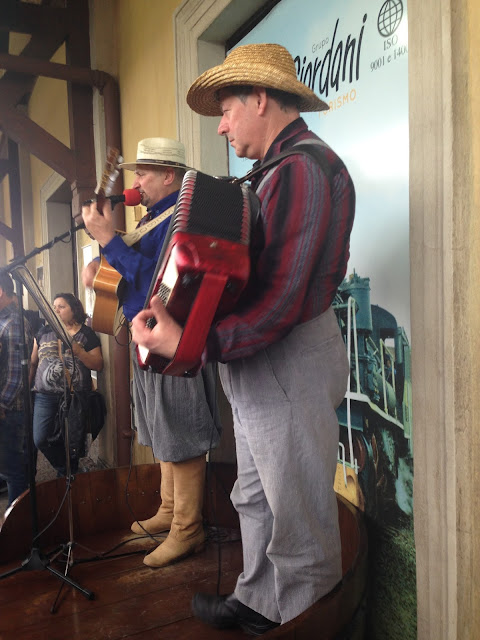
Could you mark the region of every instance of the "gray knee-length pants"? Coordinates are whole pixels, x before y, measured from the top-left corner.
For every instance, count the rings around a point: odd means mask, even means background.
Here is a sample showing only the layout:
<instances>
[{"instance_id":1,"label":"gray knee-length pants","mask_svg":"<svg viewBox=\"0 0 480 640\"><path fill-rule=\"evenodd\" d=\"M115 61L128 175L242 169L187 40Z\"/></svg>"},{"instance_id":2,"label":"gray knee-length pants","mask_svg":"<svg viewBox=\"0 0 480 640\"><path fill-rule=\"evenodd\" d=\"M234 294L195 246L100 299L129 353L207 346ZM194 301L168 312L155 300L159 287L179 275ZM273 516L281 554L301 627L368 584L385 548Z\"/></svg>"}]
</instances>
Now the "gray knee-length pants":
<instances>
[{"instance_id":1,"label":"gray knee-length pants","mask_svg":"<svg viewBox=\"0 0 480 640\"><path fill-rule=\"evenodd\" d=\"M338 448L339 428L335 410L345 395L348 373L346 350L333 310L329 310L313 320L298 326L285 338L252 356L220 365L220 375L225 392L232 406L238 467L238 477L231 494L233 503L239 514L243 546L244 566L236 584L235 595L243 603L273 621L284 623L297 616L333 588L341 578L341 552L336 498L333 487Z\"/></svg>"},{"instance_id":2,"label":"gray knee-length pants","mask_svg":"<svg viewBox=\"0 0 480 640\"><path fill-rule=\"evenodd\" d=\"M163 461L178 462L197 457L216 447L220 439L222 429L219 415L216 405L216 369L210 364L193 378L187 378L158 374L140 369L133 346L132 351L134 385L133 386L134 411L139 443L151 447L155 457Z\"/></svg>"}]
</instances>

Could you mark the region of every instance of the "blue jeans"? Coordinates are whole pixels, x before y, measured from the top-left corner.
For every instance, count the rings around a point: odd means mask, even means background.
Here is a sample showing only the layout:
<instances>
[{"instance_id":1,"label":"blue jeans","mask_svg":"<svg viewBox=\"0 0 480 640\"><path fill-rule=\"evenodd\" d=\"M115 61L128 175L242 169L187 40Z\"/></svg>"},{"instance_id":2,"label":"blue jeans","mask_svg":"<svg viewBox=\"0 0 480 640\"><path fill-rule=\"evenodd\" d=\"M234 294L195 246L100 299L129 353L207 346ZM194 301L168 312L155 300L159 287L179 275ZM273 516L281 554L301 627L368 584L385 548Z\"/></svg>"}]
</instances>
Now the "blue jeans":
<instances>
[{"instance_id":1,"label":"blue jeans","mask_svg":"<svg viewBox=\"0 0 480 640\"><path fill-rule=\"evenodd\" d=\"M33 417L33 433L34 443L38 450L40 450L49 462L57 471L59 475L66 476L66 452L63 439L53 443L48 441L52 434L54 429L55 419L62 397L52 394L48 394L36 392L35 397ZM76 467L74 470L72 460L72 471L76 472Z\"/></svg>"},{"instance_id":2,"label":"blue jeans","mask_svg":"<svg viewBox=\"0 0 480 640\"><path fill-rule=\"evenodd\" d=\"M24 411L13 411L5 410L5 418L0 418L0 477L6 481L8 490L8 506L20 495L28 488L28 482L27 461L24 448L25 438Z\"/></svg>"}]
</instances>

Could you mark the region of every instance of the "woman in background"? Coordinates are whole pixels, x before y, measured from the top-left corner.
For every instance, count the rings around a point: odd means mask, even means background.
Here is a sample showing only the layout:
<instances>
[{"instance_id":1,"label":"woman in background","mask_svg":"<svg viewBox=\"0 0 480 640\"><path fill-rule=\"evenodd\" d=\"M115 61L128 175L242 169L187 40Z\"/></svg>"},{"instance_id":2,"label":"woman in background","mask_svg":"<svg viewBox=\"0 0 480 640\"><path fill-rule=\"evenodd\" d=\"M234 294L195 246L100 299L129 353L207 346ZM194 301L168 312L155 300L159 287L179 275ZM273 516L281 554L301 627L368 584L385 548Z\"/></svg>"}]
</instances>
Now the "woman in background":
<instances>
[{"instance_id":1,"label":"woman in background","mask_svg":"<svg viewBox=\"0 0 480 640\"><path fill-rule=\"evenodd\" d=\"M76 392L91 391L92 387L91 371L101 371L103 367L103 357L99 338L92 329L85 324L86 315L80 300L70 293L59 293L54 297L53 308L63 323L71 339L72 349L65 348L64 344L59 341L55 332L48 325L39 330L35 340L32 355L32 380L35 374L33 390L35 394L33 417L33 436L35 445L43 454L60 475L66 475L66 453L63 438L54 438L55 426L55 418L64 395L65 385ZM71 456L71 473L77 473L79 456Z\"/></svg>"}]
</instances>

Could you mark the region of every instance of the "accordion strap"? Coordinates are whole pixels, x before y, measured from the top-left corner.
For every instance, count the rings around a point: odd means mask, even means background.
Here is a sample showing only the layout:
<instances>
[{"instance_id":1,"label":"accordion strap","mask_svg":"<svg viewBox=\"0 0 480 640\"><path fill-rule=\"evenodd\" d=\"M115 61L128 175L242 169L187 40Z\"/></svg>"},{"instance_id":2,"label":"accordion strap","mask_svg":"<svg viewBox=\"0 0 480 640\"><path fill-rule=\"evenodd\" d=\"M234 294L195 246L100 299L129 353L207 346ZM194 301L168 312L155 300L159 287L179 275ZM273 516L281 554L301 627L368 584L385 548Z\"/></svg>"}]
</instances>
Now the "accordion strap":
<instances>
[{"instance_id":1,"label":"accordion strap","mask_svg":"<svg viewBox=\"0 0 480 640\"><path fill-rule=\"evenodd\" d=\"M283 159L292 155L302 155L307 156L316 161L327 178L330 185L332 184L332 167L322 150L328 146L320 140L313 139L301 141L297 143L290 148L278 154L269 160L252 169L244 176L240 178L233 178L232 184L241 184L250 180L255 175L262 173L280 163ZM252 228L257 222L260 211L260 206L254 211L255 217L252 221ZM264 176L264 181L267 177L268 176Z\"/></svg>"},{"instance_id":2,"label":"accordion strap","mask_svg":"<svg viewBox=\"0 0 480 640\"><path fill-rule=\"evenodd\" d=\"M267 169L276 165L285 158L292 155L299 154L310 157L318 163L330 183L332 175L331 165L323 153L322 148L326 148L325 144L319 140L312 139L297 143L292 147L278 154L269 160L252 169L244 176L240 178L235 178L231 181L235 184L240 184L251 179L255 175Z\"/></svg>"},{"instance_id":3,"label":"accordion strap","mask_svg":"<svg viewBox=\"0 0 480 640\"><path fill-rule=\"evenodd\" d=\"M73 385L71 375L66 365L65 361L63 357L62 348L62 341L59 339L57 340L59 357L62 362L64 372L70 392L73 392Z\"/></svg>"}]
</instances>

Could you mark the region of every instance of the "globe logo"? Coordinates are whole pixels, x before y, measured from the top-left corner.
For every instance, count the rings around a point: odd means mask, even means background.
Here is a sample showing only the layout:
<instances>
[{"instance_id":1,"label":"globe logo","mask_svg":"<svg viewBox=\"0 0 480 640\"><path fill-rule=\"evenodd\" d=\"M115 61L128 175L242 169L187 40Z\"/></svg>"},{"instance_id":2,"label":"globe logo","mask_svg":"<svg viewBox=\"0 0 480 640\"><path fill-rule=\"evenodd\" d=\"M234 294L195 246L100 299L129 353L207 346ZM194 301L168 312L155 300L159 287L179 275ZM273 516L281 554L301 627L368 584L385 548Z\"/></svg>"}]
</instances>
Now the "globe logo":
<instances>
[{"instance_id":1,"label":"globe logo","mask_svg":"<svg viewBox=\"0 0 480 640\"><path fill-rule=\"evenodd\" d=\"M389 37L393 35L399 26L403 16L403 4L402 0L386 0L381 8L378 16L377 25L379 33L384 37Z\"/></svg>"}]
</instances>

